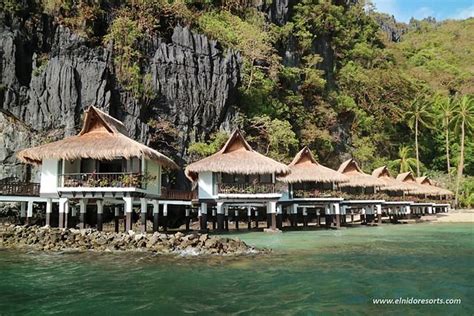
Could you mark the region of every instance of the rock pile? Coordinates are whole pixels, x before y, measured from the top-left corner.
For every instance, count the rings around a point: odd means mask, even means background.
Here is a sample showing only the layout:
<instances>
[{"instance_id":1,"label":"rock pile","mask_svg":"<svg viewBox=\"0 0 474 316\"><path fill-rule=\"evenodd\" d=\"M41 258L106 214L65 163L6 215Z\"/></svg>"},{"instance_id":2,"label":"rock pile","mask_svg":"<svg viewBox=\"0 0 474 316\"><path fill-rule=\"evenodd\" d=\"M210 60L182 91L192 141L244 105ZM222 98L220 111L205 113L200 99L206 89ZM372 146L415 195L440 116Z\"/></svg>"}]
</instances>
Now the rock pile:
<instances>
[{"instance_id":1,"label":"rock pile","mask_svg":"<svg viewBox=\"0 0 474 316\"><path fill-rule=\"evenodd\" d=\"M30 226L31 227L10 225L0 232L0 248L33 249L37 250L54 251L74 250L79 251L147 251L162 254L205 255L237 255L257 253L267 250L258 250L237 239L225 238L196 233L186 234L179 232L172 234L165 234L156 232L152 234L137 234L132 231L125 233L101 232L89 229L82 230L74 229L65 229Z\"/></svg>"}]
</instances>

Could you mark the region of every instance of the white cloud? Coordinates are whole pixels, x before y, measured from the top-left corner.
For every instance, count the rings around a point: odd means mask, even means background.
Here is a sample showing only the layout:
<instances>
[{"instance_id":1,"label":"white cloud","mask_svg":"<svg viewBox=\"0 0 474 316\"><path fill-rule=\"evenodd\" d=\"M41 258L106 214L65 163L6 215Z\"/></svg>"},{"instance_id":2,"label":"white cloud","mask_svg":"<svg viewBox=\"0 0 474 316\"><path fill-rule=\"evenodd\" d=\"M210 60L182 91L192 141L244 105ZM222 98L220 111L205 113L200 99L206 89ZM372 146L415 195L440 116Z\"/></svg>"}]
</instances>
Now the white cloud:
<instances>
[{"instance_id":1,"label":"white cloud","mask_svg":"<svg viewBox=\"0 0 474 316\"><path fill-rule=\"evenodd\" d=\"M466 19L472 17L474 17L474 5L471 6L463 9L458 10L454 15L450 16L450 18L455 19Z\"/></svg>"}]
</instances>

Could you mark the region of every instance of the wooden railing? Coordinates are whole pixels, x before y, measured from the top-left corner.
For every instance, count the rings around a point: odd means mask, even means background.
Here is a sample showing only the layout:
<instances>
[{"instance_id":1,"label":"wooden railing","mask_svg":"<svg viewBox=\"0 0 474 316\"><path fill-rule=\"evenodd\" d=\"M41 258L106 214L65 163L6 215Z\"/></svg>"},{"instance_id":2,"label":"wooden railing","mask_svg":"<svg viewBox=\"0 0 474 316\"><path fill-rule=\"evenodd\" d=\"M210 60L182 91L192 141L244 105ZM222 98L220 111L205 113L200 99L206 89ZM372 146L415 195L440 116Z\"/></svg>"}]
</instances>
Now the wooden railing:
<instances>
[{"instance_id":1,"label":"wooden railing","mask_svg":"<svg viewBox=\"0 0 474 316\"><path fill-rule=\"evenodd\" d=\"M275 193L275 183L220 183L217 185L218 189L218 193L229 194L248 194Z\"/></svg>"},{"instance_id":2,"label":"wooden railing","mask_svg":"<svg viewBox=\"0 0 474 316\"><path fill-rule=\"evenodd\" d=\"M61 174L59 179L60 183L58 185L61 187L106 187L129 188L129 187L142 188L144 185L145 180L142 174L138 173L70 173L66 174Z\"/></svg>"},{"instance_id":3,"label":"wooden railing","mask_svg":"<svg viewBox=\"0 0 474 316\"><path fill-rule=\"evenodd\" d=\"M16 196L39 196L39 190L40 186L38 183L20 182L0 182L0 195L9 196L7 195Z\"/></svg>"},{"instance_id":4,"label":"wooden railing","mask_svg":"<svg viewBox=\"0 0 474 316\"><path fill-rule=\"evenodd\" d=\"M334 197L338 197L338 195L334 193L336 192L325 190L321 191L316 189L312 190L304 190L300 189L302 190L294 190L293 193L293 198L323 198Z\"/></svg>"},{"instance_id":5,"label":"wooden railing","mask_svg":"<svg viewBox=\"0 0 474 316\"><path fill-rule=\"evenodd\" d=\"M168 200L189 200L197 199L197 191L192 191L180 190L165 188L167 187L162 187L161 192L161 198Z\"/></svg>"}]
</instances>

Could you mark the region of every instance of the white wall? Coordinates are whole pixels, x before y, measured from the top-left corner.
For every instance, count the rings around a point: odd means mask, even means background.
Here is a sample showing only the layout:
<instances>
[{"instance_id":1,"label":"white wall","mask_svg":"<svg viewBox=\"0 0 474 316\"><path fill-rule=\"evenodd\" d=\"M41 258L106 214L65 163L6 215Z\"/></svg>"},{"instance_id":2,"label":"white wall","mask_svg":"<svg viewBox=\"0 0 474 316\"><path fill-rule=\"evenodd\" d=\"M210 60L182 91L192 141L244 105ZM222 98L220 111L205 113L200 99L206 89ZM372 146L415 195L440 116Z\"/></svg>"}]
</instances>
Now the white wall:
<instances>
[{"instance_id":1,"label":"white wall","mask_svg":"<svg viewBox=\"0 0 474 316\"><path fill-rule=\"evenodd\" d=\"M58 160L48 159L48 160L42 160L41 174L40 191L40 195L47 194L53 194L57 195L57 187L59 179L58 178Z\"/></svg>"},{"instance_id":2,"label":"white wall","mask_svg":"<svg viewBox=\"0 0 474 316\"><path fill-rule=\"evenodd\" d=\"M145 167L144 170L144 174L153 177L155 177L155 179L147 182L146 187L146 192L150 194L156 195L160 195L161 193L161 166L155 162L150 160L144 160Z\"/></svg>"},{"instance_id":3,"label":"white wall","mask_svg":"<svg viewBox=\"0 0 474 316\"><path fill-rule=\"evenodd\" d=\"M199 190L198 191L199 199L204 199L213 198L217 197L213 194L213 187L214 185L213 180L213 176L212 172L202 172L198 174L198 186Z\"/></svg>"}]
</instances>

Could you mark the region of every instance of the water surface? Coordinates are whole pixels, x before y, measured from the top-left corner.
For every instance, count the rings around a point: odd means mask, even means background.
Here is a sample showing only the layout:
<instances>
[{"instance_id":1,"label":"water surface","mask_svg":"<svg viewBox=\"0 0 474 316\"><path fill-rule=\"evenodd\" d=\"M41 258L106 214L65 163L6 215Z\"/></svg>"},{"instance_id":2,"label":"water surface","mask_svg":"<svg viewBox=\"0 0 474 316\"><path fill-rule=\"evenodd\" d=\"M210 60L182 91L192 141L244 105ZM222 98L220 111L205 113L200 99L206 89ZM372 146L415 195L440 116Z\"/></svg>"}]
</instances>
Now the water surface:
<instances>
[{"instance_id":1,"label":"water surface","mask_svg":"<svg viewBox=\"0 0 474 316\"><path fill-rule=\"evenodd\" d=\"M0 314L7 314L157 314L165 315L186 314L211 315L215 314L318 315L322 313L359 314L415 315L419 313L473 315L474 281L474 233L472 224L417 224L413 225L391 225L323 231L286 232L281 234L247 233L230 235L236 236L255 246L275 249L271 255L231 258L178 258L139 253L56 253L0 251ZM399 297L432 298L462 298L462 305L372 305L372 298L395 298Z\"/></svg>"}]
</instances>

